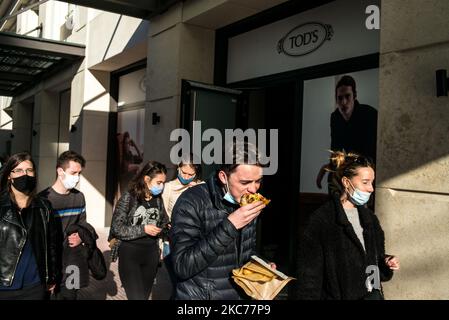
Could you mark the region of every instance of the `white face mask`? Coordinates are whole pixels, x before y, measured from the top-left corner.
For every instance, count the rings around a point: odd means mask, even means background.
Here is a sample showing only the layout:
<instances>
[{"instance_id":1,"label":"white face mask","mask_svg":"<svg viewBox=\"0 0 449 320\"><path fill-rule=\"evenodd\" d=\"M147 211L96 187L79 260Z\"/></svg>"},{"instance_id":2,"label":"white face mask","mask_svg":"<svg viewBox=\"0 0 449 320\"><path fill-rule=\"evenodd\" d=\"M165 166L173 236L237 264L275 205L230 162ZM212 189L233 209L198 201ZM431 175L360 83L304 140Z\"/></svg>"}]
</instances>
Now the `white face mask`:
<instances>
[{"instance_id":1,"label":"white face mask","mask_svg":"<svg viewBox=\"0 0 449 320\"><path fill-rule=\"evenodd\" d=\"M63 184L66 189L72 189L76 186L79 181L79 175L71 175L63 171L65 177L63 180L60 175L60 177Z\"/></svg>"},{"instance_id":2,"label":"white face mask","mask_svg":"<svg viewBox=\"0 0 449 320\"><path fill-rule=\"evenodd\" d=\"M350 184L354 191L352 194L350 192L349 195L352 203L358 206L361 206L367 203L369 200L371 193L369 192L364 192L354 187L354 185L349 181Z\"/></svg>"}]
</instances>

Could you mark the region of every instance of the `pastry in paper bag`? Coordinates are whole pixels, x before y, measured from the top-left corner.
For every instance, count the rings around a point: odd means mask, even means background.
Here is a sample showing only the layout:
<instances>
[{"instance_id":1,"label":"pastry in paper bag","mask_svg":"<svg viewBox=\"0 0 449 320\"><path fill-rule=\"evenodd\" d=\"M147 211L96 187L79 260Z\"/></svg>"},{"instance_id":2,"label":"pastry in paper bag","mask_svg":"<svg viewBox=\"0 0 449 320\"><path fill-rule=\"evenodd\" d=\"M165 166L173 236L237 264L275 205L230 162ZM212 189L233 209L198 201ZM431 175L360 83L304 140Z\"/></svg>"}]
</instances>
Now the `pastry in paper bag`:
<instances>
[{"instance_id":1,"label":"pastry in paper bag","mask_svg":"<svg viewBox=\"0 0 449 320\"><path fill-rule=\"evenodd\" d=\"M232 277L236 283L244 290L247 295L257 300L273 300L288 282L295 279L269 267L271 266L256 256L252 256L250 261L240 268L232 271Z\"/></svg>"}]
</instances>

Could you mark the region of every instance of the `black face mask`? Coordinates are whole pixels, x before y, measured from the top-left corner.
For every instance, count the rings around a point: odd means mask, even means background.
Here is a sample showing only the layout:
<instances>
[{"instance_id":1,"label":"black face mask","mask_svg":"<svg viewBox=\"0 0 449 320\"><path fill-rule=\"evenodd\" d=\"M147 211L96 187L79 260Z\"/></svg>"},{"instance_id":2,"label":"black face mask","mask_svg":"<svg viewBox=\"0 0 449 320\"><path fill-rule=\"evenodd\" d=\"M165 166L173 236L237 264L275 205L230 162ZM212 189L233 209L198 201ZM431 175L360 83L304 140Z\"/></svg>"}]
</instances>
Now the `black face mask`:
<instances>
[{"instance_id":1,"label":"black face mask","mask_svg":"<svg viewBox=\"0 0 449 320\"><path fill-rule=\"evenodd\" d=\"M12 184L16 190L17 189L20 192L27 194L31 193L35 188L37 183L36 177L32 176L24 175L23 176L16 178L12 179Z\"/></svg>"}]
</instances>

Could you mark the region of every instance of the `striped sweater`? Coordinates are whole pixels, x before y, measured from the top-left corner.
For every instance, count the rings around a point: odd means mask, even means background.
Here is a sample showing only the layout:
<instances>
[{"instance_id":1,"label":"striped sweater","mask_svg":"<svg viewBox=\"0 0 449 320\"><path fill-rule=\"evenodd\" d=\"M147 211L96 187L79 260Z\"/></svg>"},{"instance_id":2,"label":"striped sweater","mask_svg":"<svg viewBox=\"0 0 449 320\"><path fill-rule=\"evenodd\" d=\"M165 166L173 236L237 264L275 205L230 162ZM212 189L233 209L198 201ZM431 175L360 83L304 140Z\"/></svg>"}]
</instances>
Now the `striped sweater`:
<instances>
[{"instance_id":1,"label":"striped sweater","mask_svg":"<svg viewBox=\"0 0 449 320\"><path fill-rule=\"evenodd\" d=\"M78 224L86 222L86 208L85 199L83 193L75 189L71 189L68 194L60 194L55 191L51 186L40 193L41 196L48 199L51 203L54 210L55 218L60 219L65 241L67 236L66 232L68 227L74 224Z\"/></svg>"}]
</instances>

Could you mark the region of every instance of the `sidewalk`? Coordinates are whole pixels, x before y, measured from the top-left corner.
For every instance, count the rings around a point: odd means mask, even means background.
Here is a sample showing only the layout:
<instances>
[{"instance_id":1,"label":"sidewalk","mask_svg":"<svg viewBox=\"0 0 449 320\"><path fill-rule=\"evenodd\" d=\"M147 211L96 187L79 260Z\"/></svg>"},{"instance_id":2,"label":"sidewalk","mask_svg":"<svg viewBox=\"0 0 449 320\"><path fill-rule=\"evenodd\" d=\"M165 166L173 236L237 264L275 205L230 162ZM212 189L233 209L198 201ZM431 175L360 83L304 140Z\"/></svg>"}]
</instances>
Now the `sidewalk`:
<instances>
[{"instance_id":1,"label":"sidewalk","mask_svg":"<svg viewBox=\"0 0 449 320\"><path fill-rule=\"evenodd\" d=\"M95 280L92 276L88 287L80 289L79 294L79 300L127 300L125 292L122 287L118 272L118 261L111 263L110 260L110 249L108 245L107 239L109 232L109 228L98 228L96 230L99 237L97 240L97 245L103 253L109 270L107 276L104 280ZM169 296L169 289L168 276L164 267L163 266L158 270L158 274L153 289L152 297L149 299L156 300L168 300Z\"/></svg>"}]
</instances>

